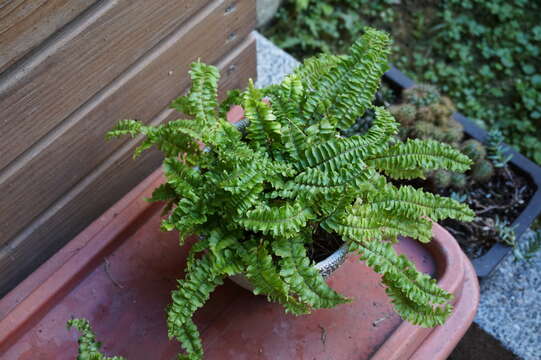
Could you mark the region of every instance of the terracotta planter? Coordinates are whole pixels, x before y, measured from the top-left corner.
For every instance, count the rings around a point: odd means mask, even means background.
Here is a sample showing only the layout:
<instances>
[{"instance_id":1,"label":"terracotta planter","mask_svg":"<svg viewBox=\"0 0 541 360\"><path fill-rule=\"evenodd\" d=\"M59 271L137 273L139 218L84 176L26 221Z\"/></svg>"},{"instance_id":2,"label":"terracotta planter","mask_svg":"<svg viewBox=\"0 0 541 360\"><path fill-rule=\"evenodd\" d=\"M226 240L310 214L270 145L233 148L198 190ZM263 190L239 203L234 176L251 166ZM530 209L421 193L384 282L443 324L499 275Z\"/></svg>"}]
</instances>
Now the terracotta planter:
<instances>
[{"instance_id":1,"label":"terracotta planter","mask_svg":"<svg viewBox=\"0 0 541 360\"><path fill-rule=\"evenodd\" d=\"M169 302L169 295L182 273L188 250L178 247L178 234L159 232L161 206L144 201L158 184L165 181L158 170L139 185L0 301L0 358L8 360L73 359L76 354L76 332L66 330L65 322L72 316L89 318L106 353L126 356L129 360L170 359L181 349L178 343L168 341L164 309ZM319 310L310 315L297 317L285 314L282 307L255 296L227 280L213 293L209 302L196 313L195 320L202 334L207 359L374 359L378 360L407 359L445 359L466 331L473 319L479 299L479 288L473 267L450 235L438 225L434 225L434 240L425 247L410 239L402 239L396 246L397 250L412 259L419 269L436 277L440 286L454 294L455 311L445 325L432 329L421 328L402 321L392 308L377 275L354 256L348 256L341 270L327 280L334 289L354 299L352 303L329 309Z\"/></svg>"},{"instance_id":2,"label":"terracotta planter","mask_svg":"<svg viewBox=\"0 0 541 360\"><path fill-rule=\"evenodd\" d=\"M510 162L512 168L522 174L529 178L534 187L534 193L529 200L527 205L511 225L516 227L515 233L518 240L527 228L528 229L541 212L541 167L531 161L521 154L509 147L508 153L513 156ZM472 261L478 276L485 277L489 275L500 262L513 248L500 243L495 243L484 255L473 260ZM393 66L384 76L384 80L396 89L401 90L414 86L415 82ZM460 113L456 112L452 116L463 125L465 133L469 136L482 142L487 138L487 132L479 127L469 119Z\"/></svg>"}]
</instances>

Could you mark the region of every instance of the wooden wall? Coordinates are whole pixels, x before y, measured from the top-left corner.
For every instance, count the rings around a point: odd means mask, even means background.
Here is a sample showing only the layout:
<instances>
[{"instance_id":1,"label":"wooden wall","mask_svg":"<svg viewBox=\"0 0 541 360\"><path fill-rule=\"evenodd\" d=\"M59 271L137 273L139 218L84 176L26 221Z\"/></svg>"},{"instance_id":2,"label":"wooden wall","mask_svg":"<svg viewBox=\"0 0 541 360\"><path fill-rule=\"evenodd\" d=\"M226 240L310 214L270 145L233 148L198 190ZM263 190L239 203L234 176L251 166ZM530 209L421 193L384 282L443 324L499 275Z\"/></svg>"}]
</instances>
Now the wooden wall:
<instances>
[{"instance_id":1,"label":"wooden wall","mask_svg":"<svg viewBox=\"0 0 541 360\"><path fill-rule=\"evenodd\" d=\"M251 0L92 0L11 0L0 3L0 297L8 291L159 165L161 158L157 152L149 152L135 162L131 158L132 151L140 139L125 139L106 142L103 135L120 119L132 118L155 124L177 118L177 113L167 108L170 101L181 94L189 86L188 69L190 63L199 58L204 62L216 64L222 72L221 91L234 87L244 87L249 77L255 78L255 43L250 33L255 23L255 1Z\"/></svg>"}]
</instances>

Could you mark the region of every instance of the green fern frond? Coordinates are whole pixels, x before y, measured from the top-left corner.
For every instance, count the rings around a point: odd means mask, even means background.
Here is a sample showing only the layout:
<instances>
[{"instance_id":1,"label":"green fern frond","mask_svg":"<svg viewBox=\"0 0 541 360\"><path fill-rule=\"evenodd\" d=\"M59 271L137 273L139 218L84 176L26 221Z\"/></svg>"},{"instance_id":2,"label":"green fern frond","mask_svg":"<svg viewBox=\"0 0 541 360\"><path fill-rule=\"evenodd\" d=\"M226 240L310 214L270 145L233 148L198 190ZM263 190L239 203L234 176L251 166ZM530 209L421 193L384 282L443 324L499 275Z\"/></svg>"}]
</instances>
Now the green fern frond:
<instances>
[{"instance_id":1,"label":"green fern frond","mask_svg":"<svg viewBox=\"0 0 541 360\"><path fill-rule=\"evenodd\" d=\"M77 343L79 344L77 360L124 360L124 358L119 356L107 357L100 352L101 343L96 340L96 337L87 319L76 318L68 320L67 325L68 329L75 328L81 333Z\"/></svg>"},{"instance_id":2,"label":"green fern frond","mask_svg":"<svg viewBox=\"0 0 541 360\"><path fill-rule=\"evenodd\" d=\"M302 79L294 74L291 74L284 79L281 84L266 91L265 93L270 99L275 116L282 126L292 125L297 128L301 129L304 128L302 121L299 115L299 108L304 98L305 91Z\"/></svg>"},{"instance_id":3,"label":"green fern frond","mask_svg":"<svg viewBox=\"0 0 541 360\"><path fill-rule=\"evenodd\" d=\"M254 209L249 211L242 217L238 218L237 222L247 229L254 231L259 231L265 234L269 234L273 236L288 237L300 231L306 224L308 220L312 219L316 216L309 207L298 200L297 202L286 202L284 205L276 206L261 205Z\"/></svg>"},{"instance_id":4,"label":"green fern frond","mask_svg":"<svg viewBox=\"0 0 541 360\"><path fill-rule=\"evenodd\" d=\"M175 338L180 342L182 347L186 352L186 354L179 354L178 359L181 360L198 360L203 359L203 348L201 339L200 334L194 322L190 319L186 319L185 322L180 325L176 329L176 333Z\"/></svg>"},{"instance_id":5,"label":"green fern frond","mask_svg":"<svg viewBox=\"0 0 541 360\"><path fill-rule=\"evenodd\" d=\"M203 351L199 334L195 325L191 319L196 310L203 306L217 285L222 284L223 274L223 270L214 263L210 254L205 254L194 262L183 280L179 281L177 289L171 293L172 302L167 311L168 335L170 339L175 338L179 341L187 352L189 359L201 359Z\"/></svg>"},{"instance_id":6,"label":"green fern frond","mask_svg":"<svg viewBox=\"0 0 541 360\"><path fill-rule=\"evenodd\" d=\"M200 184L201 177L198 171L175 158L165 158L163 164L163 169L168 181L169 186L174 189L176 193L182 197L194 200L200 199L197 190L197 184Z\"/></svg>"},{"instance_id":7,"label":"green fern frond","mask_svg":"<svg viewBox=\"0 0 541 360\"><path fill-rule=\"evenodd\" d=\"M345 238L364 239L373 241L390 240L395 240L399 235L408 236L423 242L429 242L432 237L432 223L426 219L418 219L412 220L406 217L399 216L395 213L387 211L376 211L368 205L364 204L357 204L348 207L342 212L326 219L321 225L329 231L335 232Z\"/></svg>"},{"instance_id":8,"label":"green fern frond","mask_svg":"<svg viewBox=\"0 0 541 360\"><path fill-rule=\"evenodd\" d=\"M197 121L188 119L178 119L180 120L169 121L165 126L176 136L187 136L196 141L202 141L206 140L204 130Z\"/></svg>"},{"instance_id":9,"label":"green fern frond","mask_svg":"<svg viewBox=\"0 0 541 360\"><path fill-rule=\"evenodd\" d=\"M282 140L284 144L286 150L293 161L298 162L304 160L304 153L308 145L308 138L301 129L300 127L292 123L284 127L282 134Z\"/></svg>"},{"instance_id":10,"label":"green fern frond","mask_svg":"<svg viewBox=\"0 0 541 360\"><path fill-rule=\"evenodd\" d=\"M381 191L367 193L365 202L370 206L372 211L380 212L384 211L394 213L413 220L417 220L424 216L436 221L446 218L452 218L464 221L471 221L475 214L468 206L451 199L430 193L425 192L420 189L416 189L411 186L403 186L398 189L389 184Z\"/></svg>"},{"instance_id":11,"label":"green fern frond","mask_svg":"<svg viewBox=\"0 0 541 360\"><path fill-rule=\"evenodd\" d=\"M338 56L324 53L313 57L305 59L302 65L296 68L292 74L287 77L294 76L300 78L304 82L304 86L307 91L315 91L323 77L328 76L328 73L342 61L344 60L345 56Z\"/></svg>"},{"instance_id":12,"label":"green fern frond","mask_svg":"<svg viewBox=\"0 0 541 360\"><path fill-rule=\"evenodd\" d=\"M315 195L319 194L338 193L346 190L353 191L359 186L368 178L376 174L372 169L366 169L363 163L359 163L345 164L337 171L323 171L318 169L308 168L295 177L292 182L289 182L286 187L288 191L295 194L300 193Z\"/></svg>"},{"instance_id":13,"label":"green fern frond","mask_svg":"<svg viewBox=\"0 0 541 360\"><path fill-rule=\"evenodd\" d=\"M154 190L151 197L146 200L150 202L167 201L173 200L177 198L177 195L174 189L169 183L165 183L160 185L156 188Z\"/></svg>"},{"instance_id":14,"label":"green fern frond","mask_svg":"<svg viewBox=\"0 0 541 360\"><path fill-rule=\"evenodd\" d=\"M416 270L415 266L403 255L397 255L390 243L378 241L369 241L353 239L349 243L351 249L359 253L363 261L375 271L383 276L382 281L387 287L386 292L391 298L396 311L405 319L413 324L428 327L432 327L443 323L450 314L451 309L448 303L453 296L437 286L436 281L429 276Z\"/></svg>"},{"instance_id":15,"label":"green fern frond","mask_svg":"<svg viewBox=\"0 0 541 360\"><path fill-rule=\"evenodd\" d=\"M308 313L308 307L297 299L289 294L289 286L281 277L277 270L272 258L263 242L258 244L253 239L245 244L245 250L242 257L246 265L246 275L254 287L253 294L263 294L267 295L268 299L272 301L276 301L282 304L288 312L299 315Z\"/></svg>"},{"instance_id":16,"label":"green fern frond","mask_svg":"<svg viewBox=\"0 0 541 360\"><path fill-rule=\"evenodd\" d=\"M145 126L140 122L136 120L126 119L124 120L120 120L111 130L107 132L106 137L107 140L125 135L131 136L132 138L142 133Z\"/></svg>"},{"instance_id":17,"label":"green fern frond","mask_svg":"<svg viewBox=\"0 0 541 360\"><path fill-rule=\"evenodd\" d=\"M305 151L305 155L306 161L299 164L300 169L310 168L319 169L325 171L335 171L347 165L354 164L363 164L365 163L361 160L365 154L365 149L369 144L366 140L359 136L355 136L348 138L334 138L320 144L312 146Z\"/></svg>"},{"instance_id":18,"label":"green fern frond","mask_svg":"<svg viewBox=\"0 0 541 360\"><path fill-rule=\"evenodd\" d=\"M367 146L371 147L370 151L375 152L387 148L392 141L394 136L397 135L399 129L399 125L395 120L389 111L382 107L374 107L375 118L371 126L366 133L361 136L363 140L367 141Z\"/></svg>"},{"instance_id":19,"label":"green fern frond","mask_svg":"<svg viewBox=\"0 0 541 360\"><path fill-rule=\"evenodd\" d=\"M391 299L393 305L397 313L405 320L413 324L428 328L443 325L452 313L452 307L449 303L441 306L435 306L420 304L410 300L403 292L389 284L393 283L388 279L382 278L383 283L388 286L386 289L386 293Z\"/></svg>"},{"instance_id":20,"label":"green fern frond","mask_svg":"<svg viewBox=\"0 0 541 360\"><path fill-rule=\"evenodd\" d=\"M317 269L313 265L307 256L304 241L301 237L293 237L289 239L283 239L273 242L273 250L276 255L282 258L280 261L280 275L289 286L291 291L298 296L300 300L314 308L330 308L350 301L337 293L329 287Z\"/></svg>"},{"instance_id":21,"label":"green fern frond","mask_svg":"<svg viewBox=\"0 0 541 360\"><path fill-rule=\"evenodd\" d=\"M279 139L281 135L281 125L276 119L271 109L270 105L262 101L262 94L254 87L253 82L250 82L249 87L244 96L243 105L246 119L250 122L247 128L247 136L255 146L260 146L267 147L270 143Z\"/></svg>"},{"instance_id":22,"label":"green fern frond","mask_svg":"<svg viewBox=\"0 0 541 360\"><path fill-rule=\"evenodd\" d=\"M347 129L354 123L356 118L363 115L366 109L370 107L375 94L379 86L381 77L387 69L387 58L389 51L390 40L387 34L371 29L367 29L363 36L352 45L349 56L340 58L335 66L322 76L314 87L314 91L307 100L304 109L306 115L311 117L315 114L329 114L330 118L339 120L337 127ZM332 103L329 99L333 99Z\"/></svg>"},{"instance_id":23,"label":"green fern frond","mask_svg":"<svg viewBox=\"0 0 541 360\"><path fill-rule=\"evenodd\" d=\"M469 169L472 162L469 158L449 145L432 140L408 139L406 143L400 143L378 154L373 154L365 159L366 163L383 171L390 175L396 174L405 171L414 171L427 170L446 169L455 172L463 172Z\"/></svg>"},{"instance_id":24,"label":"green fern frond","mask_svg":"<svg viewBox=\"0 0 541 360\"><path fill-rule=\"evenodd\" d=\"M193 116L198 122L202 128L210 126L215 120L216 111L218 106L217 99L217 86L220 75L218 69L214 66L205 64L199 61L192 63L189 73L192 81L192 87L187 95L172 102L171 107L174 108L187 115Z\"/></svg>"}]
</instances>

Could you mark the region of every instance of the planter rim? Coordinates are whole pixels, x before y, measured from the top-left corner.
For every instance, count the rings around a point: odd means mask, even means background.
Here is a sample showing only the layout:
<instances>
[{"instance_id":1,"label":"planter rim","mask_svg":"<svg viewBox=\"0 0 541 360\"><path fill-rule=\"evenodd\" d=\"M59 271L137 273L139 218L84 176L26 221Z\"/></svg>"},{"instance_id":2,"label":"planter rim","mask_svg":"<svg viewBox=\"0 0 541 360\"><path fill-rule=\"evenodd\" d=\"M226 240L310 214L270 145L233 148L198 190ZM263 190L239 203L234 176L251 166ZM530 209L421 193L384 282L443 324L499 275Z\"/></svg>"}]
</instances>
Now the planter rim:
<instances>
[{"instance_id":1,"label":"planter rim","mask_svg":"<svg viewBox=\"0 0 541 360\"><path fill-rule=\"evenodd\" d=\"M506 153L512 155L510 162L513 165L526 175L535 186L534 192L528 203L512 224L515 228L516 239L519 239L541 212L541 167L530 160L510 146L506 145L507 149ZM499 243L495 243L485 254L477 258L471 260L476 271L478 277L482 278L488 276L511 250L512 247ZM487 131L479 127L471 120L459 112L455 112L452 117L464 126L464 132L470 136L482 142L487 138ZM416 85L414 81L391 64L390 69L384 74L384 79L403 90Z\"/></svg>"},{"instance_id":2,"label":"planter rim","mask_svg":"<svg viewBox=\"0 0 541 360\"><path fill-rule=\"evenodd\" d=\"M324 277L328 276L334 271L343 263L348 252L348 246L344 243L335 251L330 255L324 259L314 264L314 266L317 270L321 272L322 276Z\"/></svg>"}]
</instances>

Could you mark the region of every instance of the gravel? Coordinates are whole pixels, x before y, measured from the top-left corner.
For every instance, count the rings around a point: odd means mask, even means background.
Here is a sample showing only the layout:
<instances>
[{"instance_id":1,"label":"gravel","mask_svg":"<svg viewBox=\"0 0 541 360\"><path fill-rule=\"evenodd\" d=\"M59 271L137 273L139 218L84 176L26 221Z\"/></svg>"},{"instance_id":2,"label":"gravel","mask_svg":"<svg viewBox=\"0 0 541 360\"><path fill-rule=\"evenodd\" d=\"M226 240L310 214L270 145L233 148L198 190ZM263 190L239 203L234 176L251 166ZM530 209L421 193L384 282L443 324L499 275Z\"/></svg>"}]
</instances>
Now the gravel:
<instances>
[{"instance_id":1,"label":"gravel","mask_svg":"<svg viewBox=\"0 0 541 360\"><path fill-rule=\"evenodd\" d=\"M483 281L481 285L481 300L475 322L482 328L496 338L506 347L520 357L526 360L541 360L541 252L538 252L535 257L528 262L517 262L511 253L502 261L489 278ZM528 231L522 237L521 242L533 235L533 231Z\"/></svg>"}]
</instances>

